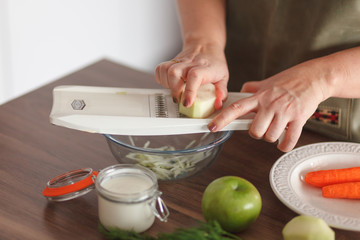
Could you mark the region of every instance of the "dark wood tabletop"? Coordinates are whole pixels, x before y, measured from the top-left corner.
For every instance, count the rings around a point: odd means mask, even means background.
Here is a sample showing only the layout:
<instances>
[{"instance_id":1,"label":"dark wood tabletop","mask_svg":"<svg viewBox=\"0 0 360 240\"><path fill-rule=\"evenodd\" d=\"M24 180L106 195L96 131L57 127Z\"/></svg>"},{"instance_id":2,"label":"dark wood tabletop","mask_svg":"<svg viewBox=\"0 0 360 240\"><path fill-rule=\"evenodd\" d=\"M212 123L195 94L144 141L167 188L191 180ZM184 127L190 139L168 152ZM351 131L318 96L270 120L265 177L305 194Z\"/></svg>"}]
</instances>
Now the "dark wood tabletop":
<instances>
[{"instance_id":1,"label":"dark wood tabletop","mask_svg":"<svg viewBox=\"0 0 360 240\"><path fill-rule=\"evenodd\" d=\"M88 167L98 170L117 163L111 153L103 136L65 128L50 124L49 115L52 105L52 88L61 85L76 85L151 88L159 88L151 74L140 72L107 60L102 60L0 106L0 239L105 239L98 230L97 199L95 191L76 199L64 202L51 202L41 195L48 180L58 175L71 170ZM155 236L159 232L171 232L178 228L197 226L199 220L204 220L201 211L201 200L203 191L212 180L225 175L235 175L247 179L257 187L262 197L263 205L260 216L250 228L238 235L245 240L282 240L281 231L285 224L297 214L285 206L274 194L269 183L269 173L273 164L283 153L276 149L277 145L250 138L246 131L236 131L226 143L217 160L208 168L196 176L181 181L161 182L158 186L163 193L162 197L171 212L167 224L157 220L147 233ZM332 141L332 139L304 130L297 146L319 142ZM360 239L360 233L335 229L337 239Z\"/></svg>"}]
</instances>

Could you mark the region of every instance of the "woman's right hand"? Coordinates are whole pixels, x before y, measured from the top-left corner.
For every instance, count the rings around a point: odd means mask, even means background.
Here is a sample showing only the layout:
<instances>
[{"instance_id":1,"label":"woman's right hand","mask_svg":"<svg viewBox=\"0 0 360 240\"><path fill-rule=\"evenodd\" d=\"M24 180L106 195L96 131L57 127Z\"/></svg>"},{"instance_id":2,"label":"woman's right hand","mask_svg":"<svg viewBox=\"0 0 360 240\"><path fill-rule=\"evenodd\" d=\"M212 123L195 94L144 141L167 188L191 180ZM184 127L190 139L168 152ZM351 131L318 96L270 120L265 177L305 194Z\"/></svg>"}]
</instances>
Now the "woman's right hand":
<instances>
[{"instance_id":1,"label":"woman's right hand","mask_svg":"<svg viewBox=\"0 0 360 240\"><path fill-rule=\"evenodd\" d=\"M184 46L183 50L172 60L161 63L156 67L155 76L156 82L166 88L171 89L172 95L174 102L179 102L183 91L183 105L186 107L190 107L193 103L200 85L208 83L212 83L215 85L217 98L215 105L216 110L222 108L222 102L227 98L227 85L229 77L228 69L223 48L215 44L205 44L191 43Z\"/></svg>"}]
</instances>

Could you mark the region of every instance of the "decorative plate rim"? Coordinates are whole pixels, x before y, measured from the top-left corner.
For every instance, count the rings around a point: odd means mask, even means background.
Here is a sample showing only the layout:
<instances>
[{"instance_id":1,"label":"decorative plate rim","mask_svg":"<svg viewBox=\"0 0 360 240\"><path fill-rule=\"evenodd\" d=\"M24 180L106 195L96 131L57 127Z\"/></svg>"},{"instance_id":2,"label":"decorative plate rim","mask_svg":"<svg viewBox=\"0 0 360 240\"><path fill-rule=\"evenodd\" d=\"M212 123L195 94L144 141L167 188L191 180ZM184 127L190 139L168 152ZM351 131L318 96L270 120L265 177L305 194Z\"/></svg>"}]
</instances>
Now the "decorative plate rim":
<instances>
[{"instance_id":1,"label":"decorative plate rim","mask_svg":"<svg viewBox=\"0 0 360 240\"><path fill-rule=\"evenodd\" d=\"M343 153L360 153L360 144L351 142L324 142L320 143L310 144L295 149L290 152L286 153L275 162L271 168L269 176L271 188L279 200L289 208L299 214L310 215L318 217L323 219L331 226L335 228L350 230L355 231L360 231L360 218L351 218L332 214L311 205L305 202L294 192L289 183L291 175L294 168L311 157L332 153L340 154Z\"/></svg>"}]
</instances>

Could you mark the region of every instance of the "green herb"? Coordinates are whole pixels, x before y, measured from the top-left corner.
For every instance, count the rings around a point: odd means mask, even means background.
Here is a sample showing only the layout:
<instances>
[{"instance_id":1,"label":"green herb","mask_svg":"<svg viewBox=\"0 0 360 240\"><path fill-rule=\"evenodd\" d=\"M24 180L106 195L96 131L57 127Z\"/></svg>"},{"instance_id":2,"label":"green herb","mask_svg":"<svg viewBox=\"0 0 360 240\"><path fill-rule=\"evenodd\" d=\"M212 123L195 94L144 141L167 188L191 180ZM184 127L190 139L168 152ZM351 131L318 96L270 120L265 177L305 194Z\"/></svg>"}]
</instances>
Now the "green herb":
<instances>
[{"instance_id":1,"label":"green herb","mask_svg":"<svg viewBox=\"0 0 360 240\"><path fill-rule=\"evenodd\" d=\"M126 231L115 228L106 229L99 223L99 231L104 234L107 239L112 240L196 240L240 240L242 239L222 229L220 225L216 222L204 223L200 221L200 226L186 229L180 228L176 230L172 233L159 233L156 238L145 234L140 234L133 231Z\"/></svg>"}]
</instances>

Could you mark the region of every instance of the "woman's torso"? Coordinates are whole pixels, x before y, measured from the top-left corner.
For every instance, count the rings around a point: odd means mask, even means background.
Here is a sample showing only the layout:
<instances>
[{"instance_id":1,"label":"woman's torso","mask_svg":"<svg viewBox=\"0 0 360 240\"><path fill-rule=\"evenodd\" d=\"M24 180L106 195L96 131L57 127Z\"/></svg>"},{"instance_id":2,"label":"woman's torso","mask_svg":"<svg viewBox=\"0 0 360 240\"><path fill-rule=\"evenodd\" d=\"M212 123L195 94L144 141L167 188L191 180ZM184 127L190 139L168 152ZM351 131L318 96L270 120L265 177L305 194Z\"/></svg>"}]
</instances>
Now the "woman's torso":
<instances>
[{"instance_id":1,"label":"woman's torso","mask_svg":"<svg viewBox=\"0 0 360 240\"><path fill-rule=\"evenodd\" d=\"M227 42L226 53L230 72L229 91L239 91L243 83L247 81L261 80L306 60L326 55L330 53L360 45L360 0L252 0L227 0Z\"/></svg>"}]
</instances>

